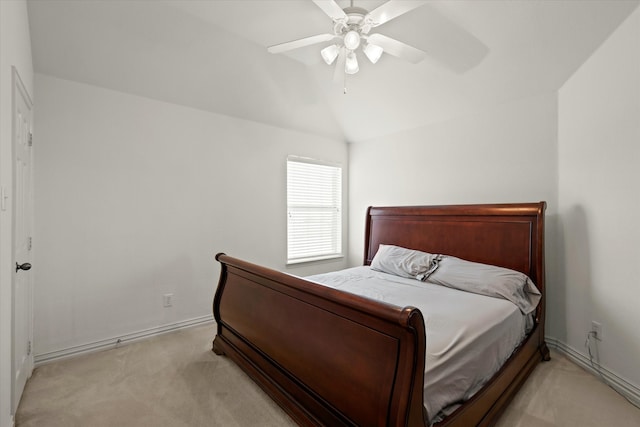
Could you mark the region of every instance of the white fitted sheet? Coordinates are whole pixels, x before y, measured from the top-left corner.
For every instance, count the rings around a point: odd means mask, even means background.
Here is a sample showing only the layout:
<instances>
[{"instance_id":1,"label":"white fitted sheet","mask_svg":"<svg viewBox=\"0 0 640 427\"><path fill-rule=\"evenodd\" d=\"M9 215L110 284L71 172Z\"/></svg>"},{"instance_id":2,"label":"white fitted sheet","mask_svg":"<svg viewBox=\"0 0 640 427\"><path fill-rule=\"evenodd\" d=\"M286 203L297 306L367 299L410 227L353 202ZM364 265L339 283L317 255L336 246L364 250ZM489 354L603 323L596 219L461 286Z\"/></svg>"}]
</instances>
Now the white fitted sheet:
<instances>
[{"instance_id":1,"label":"white fitted sheet","mask_svg":"<svg viewBox=\"0 0 640 427\"><path fill-rule=\"evenodd\" d=\"M532 324L531 316L523 315L515 304L507 300L462 291L376 271L367 266L361 266L335 272L311 276L307 279L327 286L401 307L414 306L420 310L425 320L426 338L426 351L424 393L424 401L430 424L451 412L463 402L475 394L499 369L525 337Z\"/></svg>"}]
</instances>

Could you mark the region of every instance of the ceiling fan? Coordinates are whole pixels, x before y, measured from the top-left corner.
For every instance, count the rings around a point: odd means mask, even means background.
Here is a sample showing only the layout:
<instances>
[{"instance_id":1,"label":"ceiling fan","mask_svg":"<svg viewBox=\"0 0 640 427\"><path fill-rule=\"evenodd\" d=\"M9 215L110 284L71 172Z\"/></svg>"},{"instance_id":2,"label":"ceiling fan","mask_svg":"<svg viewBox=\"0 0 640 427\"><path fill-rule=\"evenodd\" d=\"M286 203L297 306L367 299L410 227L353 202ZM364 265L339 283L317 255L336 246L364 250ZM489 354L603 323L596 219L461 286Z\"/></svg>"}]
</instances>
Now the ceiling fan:
<instances>
[{"instance_id":1,"label":"ceiling fan","mask_svg":"<svg viewBox=\"0 0 640 427\"><path fill-rule=\"evenodd\" d=\"M270 53L280 53L303 47L326 42L333 42L320 51L323 60L330 66L337 58L336 71L336 76L343 71L347 74L354 74L358 72L359 68L356 52L359 47L367 58L374 64L379 60L383 52L414 63L422 61L426 56L426 52L379 33L369 33L375 28L424 4L419 1L390 0L369 12L361 7L354 7L352 0L350 6L343 9L333 0L311 0L333 20L333 33L320 34L267 47Z\"/></svg>"}]
</instances>

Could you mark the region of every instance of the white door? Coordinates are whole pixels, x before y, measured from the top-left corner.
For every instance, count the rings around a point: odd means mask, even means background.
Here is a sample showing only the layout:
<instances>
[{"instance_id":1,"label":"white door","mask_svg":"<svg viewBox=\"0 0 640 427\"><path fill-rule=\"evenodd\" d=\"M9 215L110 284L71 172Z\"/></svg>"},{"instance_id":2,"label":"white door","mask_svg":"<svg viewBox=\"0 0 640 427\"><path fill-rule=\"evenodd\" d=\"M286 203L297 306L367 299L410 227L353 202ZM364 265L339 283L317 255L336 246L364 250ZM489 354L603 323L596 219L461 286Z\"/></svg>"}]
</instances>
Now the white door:
<instances>
[{"instance_id":1,"label":"white door","mask_svg":"<svg viewBox=\"0 0 640 427\"><path fill-rule=\"evenodd\" d=\"M14 163L14 245L13 306L13 384L12 413L16 412L26 381L33 371L32 339L33 331L33 282L30 270L32 242L31 236L32 226L32 155L31 151L32 119L32 103L15 68L13 74L14 85L13 90L13 137Z\"/></svg>"}]
</instances>

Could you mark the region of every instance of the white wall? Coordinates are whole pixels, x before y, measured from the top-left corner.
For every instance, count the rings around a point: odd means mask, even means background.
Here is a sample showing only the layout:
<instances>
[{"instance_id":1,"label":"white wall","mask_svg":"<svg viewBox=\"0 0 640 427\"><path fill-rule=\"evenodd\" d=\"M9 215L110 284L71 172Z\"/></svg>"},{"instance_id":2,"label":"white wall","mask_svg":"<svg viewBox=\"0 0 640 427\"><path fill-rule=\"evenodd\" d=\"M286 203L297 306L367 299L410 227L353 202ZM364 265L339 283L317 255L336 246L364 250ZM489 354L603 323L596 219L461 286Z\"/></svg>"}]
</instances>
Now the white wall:
<instances>
[{"instance_id":1,"label":"white wall","mask_svg":"<svg viewBox=\"0 0 640 427\"><path fill-rule=\"evenodd\" d=\"M0 100L0 186L4 187L9 196L6 210L0 212L0 286L0 426L4 427L12 424L11 403L11 394L12 322L12 278L13 252L12 213L13 209L11 192L13 185L12 121L12 67L16 68L30 96L33 97L33 71L26 1L4 0L0 2L0 91L1 95Z\"/></svg>"},{"instance_id":2,"label":"white wall","mask_svg":"<svg viewBox=\"0 0 640 427\"><path fill-rule=\"evenodd\" d=\"M286 158L290 153L343 164L347 175L347 147L344 142L260 124L37 74L38 108L34 142L36 157L36 244L39 256L35 294L35 360L45 354L211 314L211 306L219 270L213 257L218 251L286 271ZM303 275L345 267L346 259L289 269L290 273ZM172 308L162 308L162 294L174 293Z\"/></svg>"},{"instance_id":3,"label":"white wall","mask_svg":"<svg viewBox=\"0 0 640 427\"><path fill-rule=\"evenodd\" d=\"M557 201L556 187L557 177L556 152L557 128L557 100L555 94L545 94L497 106L478 113L372 140L350 146L350 264L362 264L365 211L368 205L418 205L519 202L547 201L547 229L552 229Z\"/></svg>"},{"instance_id":4,"label":"white wall","mask_svg":"<svg viewBox=\"0 0 640 427\"><path fill-rule=\"evenodd\" d=\"M560 282L562 288L559 302L564 308L562 326L554 329L555 338L569 346L574 351L586 355L585 338L593 320L602 322L604 338L597 346L599 361L604 368L640 388L640 331L640 286L638 271L640 264L640 117L640 9L636 9L630 16L564 85L559 92L559 212L562 219L559 242L560 265L564 266Z\"/></svg>"}]
</instances>

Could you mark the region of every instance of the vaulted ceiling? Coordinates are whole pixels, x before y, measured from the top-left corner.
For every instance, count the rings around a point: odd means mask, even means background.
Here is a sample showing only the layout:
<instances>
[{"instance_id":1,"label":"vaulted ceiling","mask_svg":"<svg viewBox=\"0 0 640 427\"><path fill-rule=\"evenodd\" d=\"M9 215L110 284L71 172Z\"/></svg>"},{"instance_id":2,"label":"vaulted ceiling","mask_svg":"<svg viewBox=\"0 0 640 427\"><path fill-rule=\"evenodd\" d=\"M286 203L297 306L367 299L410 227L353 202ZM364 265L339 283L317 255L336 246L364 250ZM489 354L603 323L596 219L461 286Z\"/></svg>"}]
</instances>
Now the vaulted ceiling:
<instances>
[{"instance_id":1,"label":"vaulted ceiling","mask_svg":"<svg viewBox=\"0 0 640 427\"><path fill-rule=\"evenodd\" d=\"M459 0L421 1L424 5L379 27L379 31L429 52L429 57L416 65L385 54L375 66L362 59L359 73L334 83L334 69L321 60L319 52L323 44L302 48L289 54L270 54L265 47L333 30L330 19L311 0L127 0L28 0L34 64L36 72L222 114L356 142L436 122L523 97L558 90L566 80L639 4L639 0ZM354 0L354 5L371 10L385 2L377 0ZM341 7L349 6L349 1L337 0Z\"/></svg>"}]
</instances>

